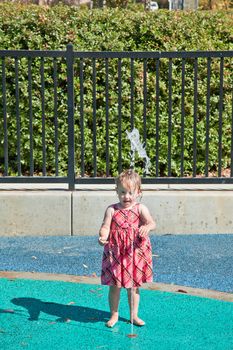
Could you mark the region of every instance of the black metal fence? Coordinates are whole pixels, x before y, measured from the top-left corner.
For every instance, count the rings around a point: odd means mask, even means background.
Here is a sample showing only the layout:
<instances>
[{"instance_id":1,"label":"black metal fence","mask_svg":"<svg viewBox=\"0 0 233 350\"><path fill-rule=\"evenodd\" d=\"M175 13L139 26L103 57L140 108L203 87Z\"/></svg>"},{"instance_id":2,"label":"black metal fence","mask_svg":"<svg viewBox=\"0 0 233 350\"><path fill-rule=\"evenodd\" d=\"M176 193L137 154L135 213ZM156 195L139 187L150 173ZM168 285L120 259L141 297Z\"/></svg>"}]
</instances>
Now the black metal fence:
<instances>
[{"instance_id":1,"label":"black metal fence","mask_svg":"<svg viewBox=\"0 0 233 350\"><path fill-rule=\"evenodd\" d=\"M0 113L0 182L36 182L67 183L70 189L74 189L76 183L100 183L113 182L113 178L123 169L130 167L130 143L125 132L137 128L152 164L149 175L143 172L144 160L136 156L134 168L142 174L144 183L233 183L233 82L232 75L233 51L209 52L75 52L72 45L68 45L66 51L0 51L1 68Z\"/></svg>"}]
</instances>

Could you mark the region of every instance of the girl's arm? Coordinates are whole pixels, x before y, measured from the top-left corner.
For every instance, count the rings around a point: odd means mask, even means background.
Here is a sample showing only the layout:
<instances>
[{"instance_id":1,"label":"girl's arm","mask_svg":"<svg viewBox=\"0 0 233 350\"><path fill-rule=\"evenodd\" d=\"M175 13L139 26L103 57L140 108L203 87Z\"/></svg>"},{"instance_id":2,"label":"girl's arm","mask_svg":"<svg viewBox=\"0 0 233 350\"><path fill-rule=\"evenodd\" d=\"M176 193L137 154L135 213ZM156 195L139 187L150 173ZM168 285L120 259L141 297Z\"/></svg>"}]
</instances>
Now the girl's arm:
<instances>
[{"instance_id":1,"label":"girl's arm","mask_svg":"<svg viewBox=\"0 0 233 350\"><path fill-rule=\"evenodd\" d=\"M150 213L148 209L145 205L141 204L140 205L140 217L142 224L139 229L139 235L142 237L147 235L150 231L155 229L156 227L156 226L155 222Z\"/></svg>"},{"instance_id":2,"label":"girl's arm","mask_svg":"<svg viewBox=\"0 0 233 350\"><path fill-rule=\"evenodd\" d=\"M113 209L112 207L108 207L106 210L104 217L104 219L99 231L99 243L100 245L104 245L108 243L108 238L110 229L111 221L112 221Z\"/></svg>"}]
</instances>

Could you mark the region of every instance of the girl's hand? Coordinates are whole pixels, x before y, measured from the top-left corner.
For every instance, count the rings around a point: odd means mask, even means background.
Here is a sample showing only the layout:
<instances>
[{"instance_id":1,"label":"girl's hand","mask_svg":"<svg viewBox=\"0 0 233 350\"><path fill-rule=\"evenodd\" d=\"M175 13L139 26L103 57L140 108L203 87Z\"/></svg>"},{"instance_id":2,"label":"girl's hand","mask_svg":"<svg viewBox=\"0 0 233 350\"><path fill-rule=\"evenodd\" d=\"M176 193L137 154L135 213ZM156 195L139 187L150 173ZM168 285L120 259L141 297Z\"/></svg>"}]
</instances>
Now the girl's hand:
<instances>
[{"instance_id":1,"label":"girl's hand","mask_svg":"<svg viewBox=\"0 0 233 350\"><path fill-rule=\"evenodd\" d=\"M103 237L99 237L98 241L101 246L103 246L108 243L108 240Z\"/></svg>"},{"instance_id":2,"label":"girl's hand","mask_svg":"<svg viewBox=\"0 0 233 350\"><path fill-rule=\"evenodd\" d=\"M150 230L150 225L142 225L139 229L139 235L140 237L144 237L149 234Z\"/></svg>"},{"instance_id":3,"label":"girl's hand","mask_svg":"<svg viewBox=\"0 0 233 350\"><path fill-rule=\"evenodd\" d=\"M99 233L99 240L98 240L100 245L102 245L102 246L108 243L109 229L109 228L104 225L102 225L102 226Z\"/></svg>"},{"instance_id":4,"label":"girl's hand","mask_svg":"<svg viewBox=\"0 0 233 350\"><path fill-rule=\"evenodd\" d=\"M113 213L114 213L114 210L112 206L111 206L109 207L108 207L105 213L104 219L99 232L99 239L98 241L101 246L102 246L108 243L108 239L109 235L111 222Z\"/></svg>"}]
</instances>

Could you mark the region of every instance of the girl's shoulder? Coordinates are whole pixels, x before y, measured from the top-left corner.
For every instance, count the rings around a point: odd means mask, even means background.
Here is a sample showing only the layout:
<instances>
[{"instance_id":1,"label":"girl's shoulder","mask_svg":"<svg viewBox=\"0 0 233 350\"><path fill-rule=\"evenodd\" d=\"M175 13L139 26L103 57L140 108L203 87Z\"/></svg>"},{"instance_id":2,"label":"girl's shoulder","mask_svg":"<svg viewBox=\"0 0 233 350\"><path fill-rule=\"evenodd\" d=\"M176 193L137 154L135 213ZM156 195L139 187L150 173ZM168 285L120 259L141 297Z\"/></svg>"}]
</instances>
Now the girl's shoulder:
<instances>
[{"instance_id":1,"label":"girl's shoulder","mask_svg":"<svg viewBox=\"0 0 233 350\"><path fill-rule=\"evenodd\" d=\"M110 215L111 213L112 215L117 208L117 204L111 204L113 205L109 205L106 210L106 212L110 213Z\"/></svg>"},{"instance_id":2,"label":"girl's shoulder","mask_svg":"<svg viewBox=\"0 0 233 350\"><path fill-rule=\"evenodd\" d=\"M144 212L145 211L147 211L149 209L146 207L147 206L141 203L138 203L138 209L140 214Z\"/></svg>"}]
</instances>

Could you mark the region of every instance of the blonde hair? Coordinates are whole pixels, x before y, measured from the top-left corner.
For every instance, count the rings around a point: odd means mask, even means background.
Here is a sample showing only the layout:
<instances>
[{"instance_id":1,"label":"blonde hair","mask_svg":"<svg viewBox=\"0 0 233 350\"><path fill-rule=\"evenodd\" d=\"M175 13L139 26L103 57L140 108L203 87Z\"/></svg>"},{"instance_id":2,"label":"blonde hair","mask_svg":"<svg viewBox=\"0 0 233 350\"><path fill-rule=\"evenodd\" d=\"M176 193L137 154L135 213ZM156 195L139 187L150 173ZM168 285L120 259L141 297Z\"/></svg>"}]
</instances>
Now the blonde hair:
<instances>
[{"instance_id":1,"label":"blonde hair","mask_svg":"<svg viewBox=\"0 0 233 350\"><path fill-rule=\"evenodd\" d=\"M139 174L137 173L132 169L130 169L123 171L116 179L116 189L121 185L126 188L132 190L137 190L140 194L141 192L141 178Z\"/></svg>"}]
</instances>

